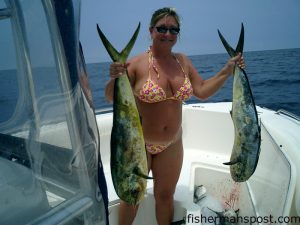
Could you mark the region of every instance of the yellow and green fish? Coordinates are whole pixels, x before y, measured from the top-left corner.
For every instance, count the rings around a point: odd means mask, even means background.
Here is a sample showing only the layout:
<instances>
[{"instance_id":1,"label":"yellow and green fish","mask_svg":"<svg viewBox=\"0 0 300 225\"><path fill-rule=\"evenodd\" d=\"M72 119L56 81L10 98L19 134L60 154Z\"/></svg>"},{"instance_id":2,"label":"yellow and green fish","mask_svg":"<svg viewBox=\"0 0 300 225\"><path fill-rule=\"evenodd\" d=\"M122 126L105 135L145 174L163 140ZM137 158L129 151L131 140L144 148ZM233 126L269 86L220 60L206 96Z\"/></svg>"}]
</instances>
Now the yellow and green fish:
<instances>
[{"instance_id":1,"label":"yellow and green fish","mask_svg":"<svg viewBox=\"0 0 300 225\"><path fill-rule=\"evenodd\" d=\"M120 199L130 204L136 205L143 199L146 189L147 181L146 181L148 170L146 153L142 127L140 122L140 118L131 86L126 72L123 76L116 78L114 86L113 107L113 124L111 136L111 157L110 162L112 179L115 190ZM134 34L125 48L119 53L111 44L107 39L101 30L97 24L98 33L105 47L113 61L116 62L125 63L138 35L140 24L139 24Z\"/></svg>"},{"instance_id":2,"label":"yellow and green fish","mask_svg":"<svg viewBox=\"0 0 300 225\"><path fill-rule=\"evenodd\" d=\"M230 162L223 164L230 165L230 173L234 181L239 182L243 182L249 179L256 169L260 153L261 135L259 121L254 100L246 72L237 66L234 67L233 95L231 115L234 124L235 134L233 149L231 155ZM237 46L235 50L230 46L220 32L218 31L219 36L225 48L231 57L235 56L239 53L243 53L244 37L244 27L242 23L241 32Z\"/></svg>"}]
</instances>

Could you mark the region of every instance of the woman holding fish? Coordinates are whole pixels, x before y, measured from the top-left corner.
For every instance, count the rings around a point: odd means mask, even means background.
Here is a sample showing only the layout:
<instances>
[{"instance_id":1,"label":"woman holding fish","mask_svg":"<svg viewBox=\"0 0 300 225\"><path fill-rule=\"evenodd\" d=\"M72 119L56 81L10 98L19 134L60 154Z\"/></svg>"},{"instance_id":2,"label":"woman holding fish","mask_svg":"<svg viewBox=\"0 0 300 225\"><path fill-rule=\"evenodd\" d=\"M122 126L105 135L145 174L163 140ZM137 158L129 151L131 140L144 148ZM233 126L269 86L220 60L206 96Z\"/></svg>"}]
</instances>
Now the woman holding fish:
<instances>
[{"instance_id":1,"label":"woman holding fish","mask_svg":"<svg viewBox=\"0 0 300 225\"><path fill-rule=\"evenodd\" d=\"M183 158L182 131L182 102L187 100L193 95L200 99L205 99L217 92L232 73L236 64L243 68L244 66L244 61L240 54L230 59L227 63L216 75L209 79L203 80L190 60L187 56L181 53L173 53L172 48L176 43L180 30L180 19L174 9L170 8L162 8L153 13L149 29L152 41L152 44L147 51L133 58L124 64L120 63L113 63L110 67L110 80L106 87L106 96L109 101L113 101L113 91L115 79L123 74L127 70L128 77L135 97L142 124L144 138L148 156L148 165L152 172L154 180L154 193L156 204L156 217L159 225L170 225L173 215L173 197L181 169ZM119 219L119 224L132 224L136 214L137 208L123 201L120 206Z\"/></svg>"}]
</instances>

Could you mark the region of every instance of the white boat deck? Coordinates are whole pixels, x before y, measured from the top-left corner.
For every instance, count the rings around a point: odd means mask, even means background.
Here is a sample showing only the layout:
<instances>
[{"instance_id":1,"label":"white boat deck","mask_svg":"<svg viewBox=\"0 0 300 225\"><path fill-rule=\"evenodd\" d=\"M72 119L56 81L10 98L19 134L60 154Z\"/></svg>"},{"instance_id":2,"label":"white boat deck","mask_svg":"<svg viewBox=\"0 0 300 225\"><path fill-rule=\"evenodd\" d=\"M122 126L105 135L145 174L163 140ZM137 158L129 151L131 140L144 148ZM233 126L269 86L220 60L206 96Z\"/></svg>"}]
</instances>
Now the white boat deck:
<instances>
[{"instance_id":1,"label":"white boat deck","mask_svg":"<svg viewBox=\"0 0 300 225\"><path fill-rule=\"evenodd\" d=\"M185 105L183 112L183 130L184 162L174 198L175 202L175 210L174 221L181 219L189 214L196 216L200 216L201 208L193 202L194 186L202 184L208 189L208 193L216 198L224 208L236 191L240 195L237 197L234 207L241 209L241 215L246 216L257 216L268 213L274 216L282 214L287 215L297 215L296 210L300 210L300 205L296 202L300 202L299 193L295 186L299 185L299 166L295 167L294 163L288 157L292 157L300 162L299 154L297 155L294 151L282 153L278 147L284 143L284 147L290 149L288 145L296 145L288 141L280 142L287 138L273 126L269 128L274 121L275 112L266 109L258 108L258 112L266 129L262 143L262 148L270 149L270 153L266 150L262 151L259 163L263 165L256 170L254 178L242 184L238 184L233 182L230 177L228 166L225 166L221 163L229 161L234 138L234 129L230 115L231 103L212 103L208 104ZM117 218L117 207L119 199L114 190L112 183L110 171L110 137L112 122L112 112L96 116L100 132L101 154L109 191L110 209L110 220L111 224L116 224ZM155 224L154 202L153 195L153 185L151 180L149 180L145 200L140 207L139 212L134 224L140 224L145 221L145 212L147 215L147 225ZM300 127L293 119L288 126L294 126L291 132L300 131ZM267 141L270 129L277 138L278 144L271 138L270 143ZM274 167L273 162L269 162L269 158L277 161L277 167ZM266 202L261 202L259 198L265 197ZM286 121L284 125L277 122L278 126L287 126ZM264 145L275 145L272 147L265 147ZM272 174L272 166L274 170L277 174ZM272 158L267 154L277 155ZM274 195L281 195L274 199ZM282 120L282 116L276 119ZM268 193L263 189L269 189ZM290 175L286 174L288 169ZM292 135L284 133L290 137ZM278 207L273 206L278 203ZM270 177L262 177L266 175Z\"/></svg>"}]
</instances>

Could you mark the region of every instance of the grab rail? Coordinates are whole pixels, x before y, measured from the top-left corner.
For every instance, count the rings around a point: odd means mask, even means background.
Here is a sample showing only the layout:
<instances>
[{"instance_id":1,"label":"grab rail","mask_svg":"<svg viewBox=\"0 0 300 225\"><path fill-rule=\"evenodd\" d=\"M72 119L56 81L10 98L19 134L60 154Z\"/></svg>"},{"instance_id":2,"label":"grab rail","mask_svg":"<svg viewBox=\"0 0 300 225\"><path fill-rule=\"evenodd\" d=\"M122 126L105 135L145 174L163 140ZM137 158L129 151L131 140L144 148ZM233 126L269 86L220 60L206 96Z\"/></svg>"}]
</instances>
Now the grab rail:
<instances>
[{"instance_id":1,"label":"grab rail","mask_svg":"<svg viewBox=\"0 0 300 225\"><path fill-rule=\"evenodd\" d=\"M106 107L108 108L96 109L95 112L96 115L101 114L109 113L113 112L113 108L111 107Z\"/></svg>"},{"instance_id":2,"label":"grab rail","mask_svg":"<svg viewBox=\"0 0 300 225\"><path fill-rule=\"evenodd\" d=\"M90 209L93 204L93 202L91 198L86 196L80 196L73 199L71 199L62 203L50 211L34 221L28 224L30 225L45 224L49 225L64 224L69 224L68 222L72 221L72 219L73 219L84 212Z\"/></svg>"},{"instance_id":3,"label":"grab rail","mask_svg":"<svg viewBox=\"0 0 300 225\"><path fill-rule=\"evenodd\" d=\"M279 109L277 112L278 114L282 114L290 117L298 121L300 121L300 117L290 112L283 109Z\"/></svg>"}]
</instances>

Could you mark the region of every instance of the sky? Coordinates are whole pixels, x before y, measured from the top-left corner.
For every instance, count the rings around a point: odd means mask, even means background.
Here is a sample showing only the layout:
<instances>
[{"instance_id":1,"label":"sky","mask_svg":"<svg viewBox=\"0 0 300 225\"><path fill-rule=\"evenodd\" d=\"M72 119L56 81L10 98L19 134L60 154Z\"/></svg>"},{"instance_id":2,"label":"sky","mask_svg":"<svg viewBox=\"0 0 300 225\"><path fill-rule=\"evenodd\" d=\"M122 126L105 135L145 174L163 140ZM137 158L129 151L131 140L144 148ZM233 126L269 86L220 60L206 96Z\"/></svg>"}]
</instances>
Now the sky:
<instances>
[{"instance_id":1,"label":"sky","mask_svg":"<svg viewBox=\"0 0 300 225\"><path fill-rule=\"evenodd\" d=\"M82 0L80 38L82 44L86 62L90 63L111 61L98 36L96 26L98 24L107 37L118 50L122 50L131 37L139 22L141 22L141 29L136 42L129 57L136 55L146 50L151 43L148 27L153 12L162 7L174 7L181 18L181 29L180 36L173 50L176 52L181 52L187 55L198 55L220 53L225 53L225 49L220 41L217 32L218 28L229 43L234 47L238 39L242 21L245 28L245 36L244 51L271 50L275 49L296 48L300 48L300 0L171 0L130 0L126 1L122 0Z\"/></svg>"}]
</instances>

